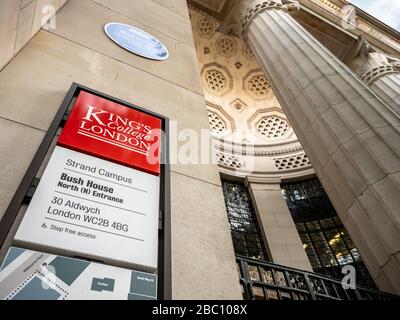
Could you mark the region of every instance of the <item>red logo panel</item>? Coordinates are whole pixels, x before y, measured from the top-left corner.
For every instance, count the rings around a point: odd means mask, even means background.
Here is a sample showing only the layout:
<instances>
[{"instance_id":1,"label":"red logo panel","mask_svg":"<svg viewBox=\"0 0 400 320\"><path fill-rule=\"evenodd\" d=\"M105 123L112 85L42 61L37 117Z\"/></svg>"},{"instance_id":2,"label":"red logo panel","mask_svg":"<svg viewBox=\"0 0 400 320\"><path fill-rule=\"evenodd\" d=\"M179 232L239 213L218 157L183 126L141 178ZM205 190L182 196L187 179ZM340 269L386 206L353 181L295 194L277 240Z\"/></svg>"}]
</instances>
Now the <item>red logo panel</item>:
<instances>
[{"instance_id":1,"label":"red logo panel","mask_svg":"<svg viewBox=\"0 0 400 320\"><path fill-rule=\"evenodd\" d=\"M61 146L124 165L128 166L157 175L160 173L160 159L161 121L160 119L86 92L82 91L79 95L60 137L58 143Z\"/></svg>"}]
</instances>

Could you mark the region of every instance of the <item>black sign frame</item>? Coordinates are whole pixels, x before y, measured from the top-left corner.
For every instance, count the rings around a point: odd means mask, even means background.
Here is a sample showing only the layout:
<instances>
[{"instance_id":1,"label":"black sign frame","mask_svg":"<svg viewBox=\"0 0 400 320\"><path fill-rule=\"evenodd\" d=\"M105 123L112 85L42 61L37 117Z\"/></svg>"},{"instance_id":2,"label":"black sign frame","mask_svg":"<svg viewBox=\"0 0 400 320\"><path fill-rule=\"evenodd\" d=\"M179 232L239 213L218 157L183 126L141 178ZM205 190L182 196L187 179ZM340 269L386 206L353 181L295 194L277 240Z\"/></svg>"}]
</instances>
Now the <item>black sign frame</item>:
<instances>
[{"instance_id":1,"label":"black sign frame","mask_svg":"<svg viewBox=\"0 0 400 320\"><path fill-rule=\"evenodd\" d=\"M36 176L40 168L59 129L63 127L68 117L69 108L82 90L97 96L128 107L161 119L163 135L161 145L160 195L159 225L158 244L158 290L157 295L159 300L172 300L171 249L171 206L170 183L169 146L169 118L127 102L97 91L77 83L73 82L66 95L49 128L11 201L0 222L0 249L4 246L22 205L27 196L32 196L32 187L37 187L37 180Z\"/></svg>"}]
</instances>

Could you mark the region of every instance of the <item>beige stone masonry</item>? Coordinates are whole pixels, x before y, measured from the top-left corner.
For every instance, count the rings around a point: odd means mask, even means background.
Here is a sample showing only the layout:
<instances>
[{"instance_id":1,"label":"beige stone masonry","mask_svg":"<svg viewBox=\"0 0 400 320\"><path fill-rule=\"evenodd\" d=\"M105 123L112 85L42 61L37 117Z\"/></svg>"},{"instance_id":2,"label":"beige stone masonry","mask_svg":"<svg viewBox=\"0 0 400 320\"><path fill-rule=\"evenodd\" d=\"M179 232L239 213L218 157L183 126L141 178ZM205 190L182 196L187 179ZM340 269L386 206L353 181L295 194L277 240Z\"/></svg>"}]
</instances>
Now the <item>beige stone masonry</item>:
<instances>
[{"instance_id":1,"label":"beige stone masonry","mask_svg":"<svg viewBox=\"0 0 400 320\"><path fill-rule=\"evenodd\" d=\"M45 10L47 5L52 5L57 12L68 0L0 0L0 70L19 52L40 29L49 11Z\"/></svg>"},{"instance_id":2,"label":"beige stone masonry","mask_svg":"<svg viewBox=\"0 0 400 320\"><path fill-rule=\"evenodd\" d=\"M263 68L285 112L346 228L353 239L377 284L381 289L394 292L400 292L400 261L398 255L400 248L400 118L380 99L346 66L341 62L287 13L281 1L251 1L268 7L261 10L254 10L253 16L247 18L246 38ZM297 1L282 1L291 5Z\"/></svg>"},{"instance_id":3,"label":"beige stone masonry","mask_svg":"<svg viewBox=\"0 0 400 320\"><path fill-rule=\"evenodd\" d=\"M76 82L104 93L164 115L171 120L171 130L189 128L200 135L201 130L209 127L207 109L200 80L186 0L146 1L71 0L57 13L57 28L53 30L40 30L29 42L0 72L0 174L4 182L0 187L0 219L6 209L52 120L72 83ZM172 164L171 169L172 262L172 299L241 299L242 296L218 169L214 164ZM125 22L149 32L161 40L168 48L171 55L168 60L160 62L150 61L132 54L117 45L107 37L104 31L104 24L112 21ZM9 236L8 245L12 244L13 233L18 226L19 216ZM0 251L0 261L8 248L4 246ZM14 1L0 0L1 5ZM179 148L188 141L177 142ZM31 2L24 1L26 9Z\"/></svg>"},{"instance_id":4,"label":"beige stone masonry","mask_svg":"<svg viewBox=\"0 0 400 320\"><path fill-rule=\"evenodd\" d=\"M371 85L371 89L389 105L391 106L396 113L400 116L400 73L395 74L388 74L378 79Z\"/></svg>"},{"instance_id":5,"label":"beige stone masonry","mask_svg":"<svg viewBox=\"0 0 400 320\"><path fill-rule=\"evenodd\" d=\"M393 58L382 52L378 51L361 37L360 37L355 45L352 53L346 58L346 62L350 67L371 89L375 93L386 102L388 106L400 116L400 60Z\"/></svg>"}]
</instances>

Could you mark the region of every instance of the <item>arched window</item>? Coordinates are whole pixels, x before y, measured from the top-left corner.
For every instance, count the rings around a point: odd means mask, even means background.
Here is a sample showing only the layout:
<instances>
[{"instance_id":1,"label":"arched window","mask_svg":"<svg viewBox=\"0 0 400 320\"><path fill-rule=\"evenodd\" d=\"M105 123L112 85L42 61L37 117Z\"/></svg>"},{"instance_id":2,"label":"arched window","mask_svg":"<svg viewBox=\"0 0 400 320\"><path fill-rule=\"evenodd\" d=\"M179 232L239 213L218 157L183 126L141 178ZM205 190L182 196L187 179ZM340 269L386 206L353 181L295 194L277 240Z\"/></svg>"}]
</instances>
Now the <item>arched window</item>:
<instances>
[{"instance_id":1,"label":"arched window","mask_svg":"<svg viewBox=\"0 0 400 320\"><path fill-rule=\"evenodd\" d=\"M253 207L249 193L247 188L241 184L228 181L224 181L222 182L225 201L228 214L228 218L235 252L236 255L262 260L266 260L267 256L265 252L259 225Z\"/></svg>"}]
</instances>

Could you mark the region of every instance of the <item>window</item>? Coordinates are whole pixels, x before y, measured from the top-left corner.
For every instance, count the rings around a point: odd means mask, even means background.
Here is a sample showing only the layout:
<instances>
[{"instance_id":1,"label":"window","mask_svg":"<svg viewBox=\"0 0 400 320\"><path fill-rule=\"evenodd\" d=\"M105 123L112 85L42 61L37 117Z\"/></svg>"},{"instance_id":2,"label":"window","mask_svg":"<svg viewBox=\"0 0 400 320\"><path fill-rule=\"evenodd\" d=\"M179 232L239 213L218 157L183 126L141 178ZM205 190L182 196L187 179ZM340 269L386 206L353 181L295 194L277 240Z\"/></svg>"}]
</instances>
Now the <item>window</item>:
<instances>
[{"instance_id":1,"label":"window","mask_svg":"<svg viewBox=\"0 0 400 320\"><path fill-rule=\"evenodd\" d=\"M251 201L249 193L246 187L238 183L223 181L223 189L225 201L228 213L228 217L235 253L237 255L262 260L266 259L265 251L259 226Z\"/></svg>"},{"instance_id":2,"label":"window","mask_svg":"<svg viewBox=\"0 0 400 320\"><path fill-rule=\"evenodd\" d=\"M374 283L359 254L330 201L318 179L315 179L303 182L286 184L282 185L282 191L297 228L304 247L314 271L337 278L343 278L341 271L342 266L350 264L355 267L357 274L357 284L369 287L376 288Z\"/></svg>"}]
</instances>

